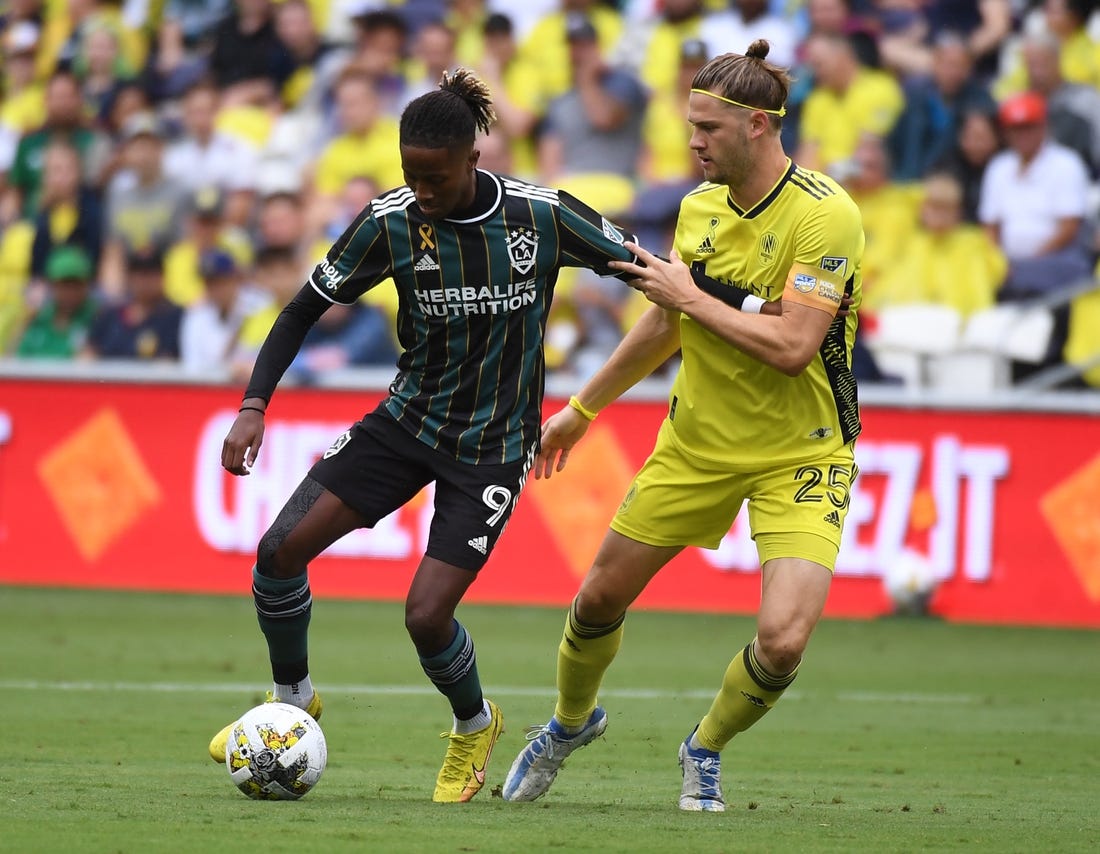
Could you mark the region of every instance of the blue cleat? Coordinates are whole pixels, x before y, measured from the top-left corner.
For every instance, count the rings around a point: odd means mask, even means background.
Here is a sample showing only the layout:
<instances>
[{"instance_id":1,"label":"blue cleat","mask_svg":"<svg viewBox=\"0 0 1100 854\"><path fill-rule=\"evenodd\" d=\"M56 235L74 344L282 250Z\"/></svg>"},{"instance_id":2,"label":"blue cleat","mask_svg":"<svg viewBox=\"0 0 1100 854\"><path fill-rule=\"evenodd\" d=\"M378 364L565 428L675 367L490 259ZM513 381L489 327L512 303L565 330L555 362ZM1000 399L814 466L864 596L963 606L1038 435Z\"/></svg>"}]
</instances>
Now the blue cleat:
<instances>
[{"instance_id":1,"label":"blue cleat","mask_svg":"<svg viewBox=\"0 0 1100 854\"><path fill-rule=\"evenodd\" d=\"M679 747L679 763L682 770L683 782L679 803L679 809L687 811L713 811L720 812L725 810L725 804L721 789L720 775L721 771L720 754L701 747L697 749L690 746L691 735Z\"/></svg>"},{"instance_id":2,"label":"blue cleat","mask_svg":"<svg viewBox=\"0 0 1100 854\"><path fill-rule=\"evenodd\" d=\"M564 761L572 752L586 745L604 733L607 726L607 714L601 707L597 706L580 732L569 735L554 717L546 725L529 728L527 735L528 743L513 762L504 784L502 796L505 801L534 801L548 791Z\"/></svg>"}]
</instances>

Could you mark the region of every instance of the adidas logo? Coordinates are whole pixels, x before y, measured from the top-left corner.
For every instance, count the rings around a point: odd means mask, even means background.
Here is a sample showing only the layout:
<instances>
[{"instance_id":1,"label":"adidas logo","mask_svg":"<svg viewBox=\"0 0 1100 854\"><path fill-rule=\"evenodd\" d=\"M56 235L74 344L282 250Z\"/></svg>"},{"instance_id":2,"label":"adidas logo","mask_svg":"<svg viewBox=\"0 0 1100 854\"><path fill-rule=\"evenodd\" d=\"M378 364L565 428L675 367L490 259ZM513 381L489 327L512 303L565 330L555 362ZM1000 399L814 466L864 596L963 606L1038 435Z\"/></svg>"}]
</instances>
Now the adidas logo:
<instances>
[{"instance_id":1,"label":"adidas logo","mask_svg":"<svg viewBox=\"0 0 1100 854\"><path fill-rule=\"evenodd\" d=\"M433 257L428 254L424 254L414 265L414 272L422 272L437 271L442 268Z\"/></svg>"},{"instance_id":2,"label":"adidas logo","mask_svg":"<svg viewBox=\"0 0 1100 854\"><path fill-rule=\"evenodd\" d=\"M841 526L839 514L835 509L823 517L823 521L828 523L839 529Z\"/></svg>"},{"instance_id":3,"label":"adidas logo","mask_svg":"<svg viewBox=\"0 0 1100 854\"><path fill-rule=\"evenodd\" d=\"M713 245L711 236L708 234L699 245L696 251L696 254L714 254L715 250Z\"/></svg>"},{"instance_id":4,"label":"adidas logo","mask_svg":"<svg viewBox=\"0 0 1100 854\"><path fill-rule=\"evenodd\" d=\"M473 538L468 541L468 545L476 550L483 555L487 555L488 540L486 534L478 537Z\"/></svg>"}]
</instances>

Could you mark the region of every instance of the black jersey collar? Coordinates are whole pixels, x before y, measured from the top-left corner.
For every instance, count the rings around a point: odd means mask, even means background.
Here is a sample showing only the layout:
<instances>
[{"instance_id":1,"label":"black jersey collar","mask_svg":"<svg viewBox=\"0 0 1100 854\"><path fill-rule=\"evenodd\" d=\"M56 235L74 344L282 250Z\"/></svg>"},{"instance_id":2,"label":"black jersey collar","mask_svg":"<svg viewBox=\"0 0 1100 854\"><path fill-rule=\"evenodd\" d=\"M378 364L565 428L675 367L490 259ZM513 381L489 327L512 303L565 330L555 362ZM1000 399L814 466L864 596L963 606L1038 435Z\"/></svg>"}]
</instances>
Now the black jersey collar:
<instances>
[{"instance_id":1,"label":"black jersey collar","mask_svg":"<svg viewBox=\"0 0 1100 854\"><path fill-rule=\"evenodd\" d=\"M498 177L494 174L485 170L477 169L477 183L474 200L466 209L456 212L456 215L444 218L448 222L459 224L471 224L487 219L496 212L502 201L504 193L503 187Z\"/></svg>"},{"instance_id":2,"label":"black jersey collar","mask_svg":"<svg viewBox=\"0 0 1100 854\"><path fill-rule=\"evenodd\" d=\"M778 196L796 170L796 165L793 160L789 160L789 164L787 169L775 185L763 199L746 212L734 202L731 194L727 190L727 202L729 207L743 219L753 219L764 211Z\"/></svg>"}]
</instances>

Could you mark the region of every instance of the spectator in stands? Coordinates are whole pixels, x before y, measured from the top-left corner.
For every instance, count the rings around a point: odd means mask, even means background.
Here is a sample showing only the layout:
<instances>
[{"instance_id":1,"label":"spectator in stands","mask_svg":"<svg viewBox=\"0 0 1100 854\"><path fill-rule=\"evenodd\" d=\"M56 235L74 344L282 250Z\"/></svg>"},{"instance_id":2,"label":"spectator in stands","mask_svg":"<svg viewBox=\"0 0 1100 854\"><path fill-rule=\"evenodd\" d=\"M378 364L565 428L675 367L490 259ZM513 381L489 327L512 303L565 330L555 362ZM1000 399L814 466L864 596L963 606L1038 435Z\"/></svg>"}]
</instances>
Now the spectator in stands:
<instances>
[{"instance_id":1,"label":"spectator in stands","mask_svg":"<svg viewBox=\"0 0 1100 854\"><path fill-rule=\"evenodd\" d=\"M179 336L183 310L165 296L162 267L164 257L155 247L128 253L125 257L124 276L126 289L122 302L103 308L93 323L82 357L93 359L177 360L179 356Z\"/></svg>"},{"instance_id":2,"label":"spectator in stands","mask_svg":"<svg viewBox=\"0 0 1100 854\"><path fill-rule=\"evenodd\" d=\"M102 123L117 91L125 81L134 78L136 70L131 67L122 53L119 32L106 20L89 21L82 31L77 53L74 58L72 68L80 81L85 105L91 112L97 124Z\"/></svg>"},{"instance_id":3,"label":"spectator in stands","mask_svg":"<svg viewBox=\"0 0 1100 854\"><path fill-rule=\"evenodd\" d=\"M971 56L965 40L957 34L947 33L940 36L931 51L934 59L930 74L909 79L904 85L905 106L889 139L894 167L894 177L899 180L918 180L946 154L957 134L961 115L972 108L994 112L996 104L986 88L975 80Z\"/></svg>"},{"instance_id":4,"label":"spectator in stands","mask_svg":"<svg viewBox=\"0 0 1100 854\"><path fill-rule=\"evenodd\" d=\"M347 55L323 38L316 25L310 3L306 0L285 0L278 5L275 15L276 33L289 52L293 65L293 73L283 85L280 93L283 104L290 109L301 107L317 110L321 107L329 86L347 60Z\"/></svg>"},{"instance_id":5,"label":"spectator in stands","mask_svg":"<svg viewBox=\"0 0 1100 854\"><path fill-rule=\"evenodd\" d=\"M654 100L671 97L677 88L677 71L682 43L703 39L706 7L704 0L664 0L653 14L631 23L628 27L616 52L616 58L622 57L623 63L635 68ZM709 44L720 44L708 30Z\"/></svg>"},{"instance_id":6,"label":"spectator in stands","mask_svg":"<svg viewBox=\"0 0 1100 854\"><path fill-rule=\"evenodd\" d=\"M308 244L306 229L306 211L301 195L289 192L276 192L266 196L261 200L257 217L257 229L254 242L259 252L271 249L284 249L291 252L300 260L313 261L301 257Z\"/></svg>"},{"instance_id":7,"label":"spectator in stands","mask_svg":"<svg viewBox=\"0 0 1100 854\"><path fill-rule=\"evenodd\" d=\"M118 36L121 56L130 70L142 68L147 57L148 45L145 34L141 29L131 25L123 13L122 4L111 0L72 0L44 18L43 41L38 57L40 74L46 74L55 69L73 70L81 51L84 38L88 31L98 26L107 25Z\"/></svg>"},{"instance_id":8,"label":"spectator in stands","mask_svg":"<svg viewBox=\"0 0 1100 854\"><path fill-rule=\"evenodd\" d=\"M337 205L340 191L346 182L353 177L365 174L381 187L388 189L402 184L404 179L399 154L397 121L383 113L371 78L361 71L350 69L341 76L335 93L341 133L327 144L320 155L312 181L313 195L310 203L308 228L311 235L319 233Z\"/></svg>"},{"instance_id":9,"label":"spectator in stands","mask_svg":"<svg viewBox=\"0 0 1100 854\"><path fill-rule=\"evenodd\" d=\"M539 169L542 182L562 188L590 204L597 204L610 216L625 214L633 203L635 178L640 156L646 94L640 82L630 72L608 66L602 59L597 29L589 19L580 14L569 17L568 36L572 88L550 103L539 145Z\"/></svg>"},{"instance_id":10,"label":"spectator in stands","mask_svg":"<svg viewBox=\"0 0 1100 854\"><path fill-rule=\"evenodd\" d=\"M125 257L127 253L155 251L161 254L181 236L188 197L185 189L163 173L163 130L159 121L154 115L146 113L133 116L126 126L125 159L135 181L114 184L107 198L107 233L100 266L99 283L109 297L116 297L125 291Z\"/></svg>"},{"instance_id":11,"label":"spectator in stands","mask_svg":"<svg viewBox=\"0 0 1100 854\"><path fill-rule=\"evenodd\" d=\"M640 244L654 251L663 252L671 243L671 229L674 225L682 197L702 180L701 164L689 146L691 130L685 119L687 101L695 74L711 57L711 52L702 40L690 39L683 42L676 59L677 75L675 88L669 93L655 92L647 104L643 133L643 150L639 171L643 184L626 219L634 230Z\"/></svg>"},{"instance_id":12,"label":"spectator in stands","mask_svg":"<svg viewBox=\"0 0 1100 854\"><path fill-rule=\"evenodd\" d=\"M998 298L1010 302L1045 296L1057 298L1057 293L1091 277L1092 263L1083 228L1088 209L1088 176L1086 166L1077 153L1052 141L1048 136L1046 106L1040 94L1029 92L1009 97L1000 105L999 116L1009 148L997 154L988 166L982 185L979 217L1009 260L1009 271ZM1029 373L1060 362L1068 331L1069 306L1067 302L1054 306L1054 325L1046 358L1036 366L1014 364L1013 379L1021 379Z\"/></svg>"},{"instance_id":13,"label":"spectator in stands","mask_svg":"<svg viewBox=\"0 0 1100 854\"><path fill-rule=\"evenodd\" d=\"M43 184L38 214L34 223L34 236L30 268L33 277L45 277L47 261L56 247L67 245L79 247L92 264L98 266L103 229L102 208L99 195L84 184L79 153L71 144L62 138L48 144L44 154Z\"/></svg>"},{"instance_id":14,"label":"spectator in stands","mask_svg":"<svg viewBox=\"0 0 1100 854\"><path fill-rule=\"evenodd\" d=\"M541 79L537 70L519 56L512 20L506 15L495 13L486 17L483 28L483 54L472 64L493 94L498 119L490 134L501 136L508 149L509 167L505 169L485 168L532 179L537 171L534 134L536 126L546 110L546 100L539 88Z\"/></svg>"},{"instance_id":15,"label":"spectator in stands","mask_svg":"<svg viewBox=\"0 0 1100 854\"><path fill-rule=\"evenodd\" d=\"M444 13L441 20L455 36L455 54L460 65L472 68L478 64L485 52L485 26L491 14L487 7L486 0L446 0ZM511 18L505 15L511 28Z\"/></svg>"},{"instance_id":16,"label":"spectator in stands","mask_svg":"<svg viewBox=\"0 0 1100 854\"><path fill-rule=\"evenodd\" d=\"M181 113L183 133L167 147L164 154L163 169L165 176L192 194L210 187L216 188L224 197L226 221L240 226L246 225L251 218L257 181L258 157L256 149L241 139L218 130L216 124L221 104L221 93L211 80L205 78L189 87L182 98Z\"/></svg>"},{"instance_id":17,"label":"spectator in stands","mask_svg":"<svg viewBox=\"0 0 1100 854\"><path fill-rule=\"evenodd\" d=\"M227 221L224 212L224 195L215 187L204 187L193 194L189 202L188 215L183 236L168 248L164 261L165 291L170 300L186 308L198 302L204 296L205 284L201 268L201 259L210 252L219 251L229 254L240 269L251 265L253 254L252 244L247 231Z\"/></svg>"},{"instance_id":18,"label":"spectator in stands","mask_svg":"<svg viewBox=\"0 0 1100 854\"><path fill-rule=\"evenodd\" d=\"M961 184L963 191L963 215L966 222L978 223L978 210L982 182L986 168L993 157L1003 146L1000 129L995 110L976 108L965 111L961 116L959 127L952 146L933 167L933 171L946 171L953 175Z\"/></svg>"},{"instance_id":19,"label":"spectator in stands","mask_svg":"<svg viewBox=\"0 0 1100 854\"><path fill-rule=\"evenodd\" d=\"M744 50L755 39L762 38L770 42L768 61L785 68L790 67L795 60L796 38L793 26L787 19L770 10L767 0L728 0L725 10L707 15L701 32L707 43L720 46L716 53Z\"/></svg>"},{"instance_id":20,"label":"spectator in stands","mask_svg":"<svg viewBox=\"0 0 1100 854\"><path fill-rule=\"evenodd\" d=\"M234 9L218 27L209 61L209 68L218 86L224 90L240 87L247 88L257 80L272 81L278 91L293 73L294 61L286 47L279 38L275 28L272 0L234 0ZM234 103L238 98L252 100L248 94L226 94Z\"/></svg>"},{"instance_id":21,"label":"spectator in stands","mask_svg":"<svg viewBox=\"0 0 1100 854\"><path fill-rule=\"evenodd\" d=\"M877 17L881 31L878 42L883 65L904 78L911 76L927 76L934 73L938 59L936 46L944 36L950 35L960 40L978 71L978 84L985 85L995 70L998 51L1013 27L1011 0L920 0L916 2L883 2L879 1Z\"/></svg>"},{"instance_id":22,"label":"spectator in stands","mask_svg":"<svg viewBox=\"0 0 1100 854\"><path fill-rule=\"evenodd\" d=\"M294 250L286 246L273 246L260 248L255 260L255 280L265 293L267 300L264 307L248 316L242 324L234 347L228 360L229 373L235 381L245 381L251 374L258 352L280 312L301 288L308 265L303 263Z\"/></svg>"},{"instance_id":23,"label":"spectator in stands","mask_svg":"<svg viewBox=\"0 0 1100 854\"><path fill-rule=\"evenodd\" d=\"M863 135L885 136L891 132L904 106L904 97L900 86L891 74L862 65L849 36L820 33L810 36L806 46L807 62L813 73L814 85L803 106L800 125L801 142L794 160L804 167L823 170L835 178L843 176Z\"/></svg>"},{"instance_id":24,"label":"spectator in stands","mask_svg":"<svg viewBox=\"0 0 1100 854\"><path fill-rule=\"evenodd\" d=\"M184 370L193 374L220 376L227 372L243 326L247 319L264 308L269 299L263 292L245 278L234 257L224 250L213 248L203 253L200 263L200 271L204 286L203 297L184 311L180 331L180 361Z\"/></svg>"},{"instance_id":25,"label":"spectator in stands","mask_svg":"<svg viewBox=\"0 0 1100 854\"><path fill-rule=\"evenodd\" d=\"M573 77L574 65L571 60L572 44L568 34L569 22L581 19L587 20L596 33L597 53L604 57L610 56L619 42L623 31L623 19L618 11L595 0L560 0L558 9L541 17L521 42L521 56L542 74L540 89L549 99L567 93L575 84Z\"/></svg>"},{"instance_id":26,"label":"spectator in stands","mask_svg":"<svg viewBox=\"0 0 1100 854\"><path fill-rule=\"evenodd\" d=\"M1096 5L1095 0L1044 0L1041 6L1040 23L1041 28L1052 35L1060 45L1060 64L1063 77L1070 82L1100 88L1100 47L1087 30L1089 18ZM1008 55L1003 63L1008 69L995 83L994 94L1000 99L1027 90L1026 69L1018 43L1007 50Z\"/></svg>"},{"instance_id":27,"label":"spectator in stands","mask_svg":"<svg viewBox=\"0 0 1100 854\"><path fill-rule=\"evenodd\" d=\"M454 71L458 64L456 53L456 34L441 21L428 21L423 24L415 34L412 44L412 55L406 76L407 84L404 96L406 103L421 95L434 90L445 72Z\"/></svg>"},{"instance_id":28,"label":"spectator in stands","mask_svg":"<svg viewBox=\"0 0 1100 854\"><path fill-rule=\"evenodd\" d=\"M105 156L106 141L89 124L86 118L79 83L71 72L61 71L53 74L47 84L45 96L46 119L41 128L23 135L19 141L12 167L7 178L7 187L0 208L0 225L8 223L17 217L32 217L37 213L42 182L43 153L50 141L59 138L69 141L80 153L84 175L95 183Z\"/></svg>"},{"instance_id":29,"label":"spectator in stands","mask_svg":"<svg viewBox=\"0 0 1100 854\"><path fill-rule=\"evenodd\" d=\"M349 67L365 74L372 82L383 113L396 118L406 102L404 94L406 85L405 70L404 66L408 51L409 28L403 17L394 10L386 8L371 8L353 18L356 28L356 39Z\"/></svg>"},{"instance_id":30,"label":"spectator in stands","mask_svg":"<svg viewBox=\"0 0 1100 854\"><path fill-rule=\"evenodd\" d=\"M1077 152L1088 165L1093 179L1100 175L1100 92L1093 86L1066 81L1060 63L1060 44L1049 34L1037 34L1026 37L1021 48L1021 56L1026 72L1028 89L1042 96L1046 102L1050 135L1057 142Z\"/></svg>"},{"instance_id":31,"label":"spectator in stands","mask_svg":"<svg viewBox=\"0 0 1100 854\"><path fill-rule=\"evenodd\" d=\"M11 169L20 138L26 133L36 129L46 120L44 90L35 73L35 58L39 40L39 27L30 21L21 20L9 24L0 37L0 47L3 63L0 69L4 83L4 97L0 109L0 180Z\"/></svg>"},{"instance_id":32,"label":"spectator in stands","mask_svg":"<svg viewBox=\"0 0 1100 854\"><path fill-rule=\"evenodd\" d=\"M307 384L314 383L318 377L336 369L356 367L395 367L397 357L387 317L381 310L360 300L350 305L332 304L311 329L285 375L293 380Z\"/></svg>"},{"instance_id":33,"label":"spectator in stands","mask_svg":"<svg viewBox=\"0 0 1100 854\"><path fill-rule=\"evenodd\" d=\"M49 291L45 302L31 317L18 343L16 355L23 358L49 358L72 359L82 351L99 308L92 281L94 266L92 260L80 247L73 245L61 245L53 248L44 266L45 277L49 284Z\"/></svg>"},{"instance_id":34,"label":"spectator in stands","mask_svg":"<svg viewBox=\"0 0 1100 854\"><path fill-rule=\"evenodd\" d=\"M894 264L917 224L920 194L919 184L895 182L891 178L891 165L884 141L875 135L866 134L860 141L848 165L846 174L841 182L860 209L866 241L862 265L864 301L873 304L880 275Z\"/></svg>"},{"instance_id":35,"label":"spectator in stands","mask_svg":"<svg viewBox=\"0 0 1100 854\"><path fill-rule=\"evenodd\" d=\"M232 0L166 0L156 35L153 58L149 65L150 77L154 80L160 97L173 100L207 73L210 52L219 26L232 10Z\"/></svg>"},{"instance_id":36,"label":"spectator in stands","mask_svg":"<svg viewBox=\"0 0 1100 854\"><path fill-rule=\"evenodd\" d=\"M1081 229L1088 211L1088 175L1080 156L1049 138L1045 100L1037 93L1025 93L1008 98L1000 107L999 116L1009 148L995 156L986 171L980 201L980 219L1009 259L1010 268L1002 294L1005 299L1023 299L1050 293L1091 275L1091 261Z\"/></svg>"},{"instance_id":37,"label":"spectator in stands","mask_svg":"<svg viewBox=\"0 0 1100 854\"><path fill-rule=\"evenodd\" d=\"M917 303L930 303L953 307L964 319L974 312L993 306L1007 270L1006 257L981 227L963 221L963 197L961 184L949 173L934 173L924 180L918 228L901 244L900 254L882 271L873 293L864 299L863 307L872 312L886 306Z\"/></svg>"}]
</instances>

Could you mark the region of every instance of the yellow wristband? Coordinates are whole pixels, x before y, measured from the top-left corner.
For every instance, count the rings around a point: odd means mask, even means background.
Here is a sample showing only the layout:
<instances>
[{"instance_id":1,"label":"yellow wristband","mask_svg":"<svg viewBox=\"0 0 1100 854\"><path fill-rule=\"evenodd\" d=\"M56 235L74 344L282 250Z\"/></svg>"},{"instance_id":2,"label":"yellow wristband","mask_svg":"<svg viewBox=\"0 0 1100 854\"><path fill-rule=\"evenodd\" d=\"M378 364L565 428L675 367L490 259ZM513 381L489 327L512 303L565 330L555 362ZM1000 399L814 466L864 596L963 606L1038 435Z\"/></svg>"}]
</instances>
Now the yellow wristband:
<instances>
[{"instance_id":1,"label":"yellow wristband","mask_svg":"<svg viewBox=\"0 0 1100 854\"><path fill-rule=\"evenodd\" d=\"M570 397L568 402L570 407L571 407L582 415L589 422L594 421L598 413L588 410L575 395Z\"/></svg>"}]
</instances>

